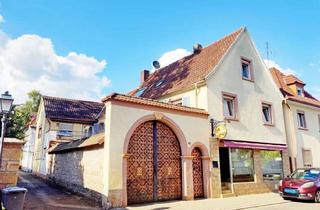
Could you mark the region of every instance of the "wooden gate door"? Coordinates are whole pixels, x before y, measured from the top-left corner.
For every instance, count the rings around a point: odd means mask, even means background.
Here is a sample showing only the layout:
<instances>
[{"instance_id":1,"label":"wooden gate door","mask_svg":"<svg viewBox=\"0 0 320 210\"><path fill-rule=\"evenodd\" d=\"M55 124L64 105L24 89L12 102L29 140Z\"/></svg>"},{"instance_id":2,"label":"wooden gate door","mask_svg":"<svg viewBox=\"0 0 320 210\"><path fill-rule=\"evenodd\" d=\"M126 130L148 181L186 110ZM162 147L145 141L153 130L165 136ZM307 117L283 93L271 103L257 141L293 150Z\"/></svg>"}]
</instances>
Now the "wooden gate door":
<instances>
[{"instance_id":1,"label":"wooden gate door","mask_svg":"<svg viewBox=\"0 0 320 210\"><path fill-rule=\"evenodd\" d=\"M194 156L192 161L193 171L193 182L194 198L199 198L204 197L203 177L202 163L202 159L201 156L202 156L201 152L198 148L194 148L192 151L192 156Z\"/></svg>"},{"instance_id":2,"label":"wooden gate door","mask_svg":"<svg viewBox=\"0 0 320 210\"><path fill-rule=\"evenodd\" d=\"M128 153L129 155L127 173L127 190L128 204L150 202L164 200L181 199L182 190L181 187L181 155L180 146L177 138L171 129L163 123L156 121L150 121L142 124L135 130L130 139L128 147Z\"/></svg>"}]
</instances>

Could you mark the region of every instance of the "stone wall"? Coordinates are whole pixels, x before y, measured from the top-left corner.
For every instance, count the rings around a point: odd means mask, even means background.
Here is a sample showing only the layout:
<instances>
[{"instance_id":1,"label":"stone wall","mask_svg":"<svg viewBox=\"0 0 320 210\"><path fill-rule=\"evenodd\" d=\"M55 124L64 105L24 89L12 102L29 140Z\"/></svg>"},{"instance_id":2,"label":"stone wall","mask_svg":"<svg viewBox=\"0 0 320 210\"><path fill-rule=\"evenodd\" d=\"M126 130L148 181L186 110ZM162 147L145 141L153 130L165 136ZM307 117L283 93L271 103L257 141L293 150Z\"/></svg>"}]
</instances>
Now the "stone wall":
<instances>
[{"instance_id":1,"label":"stone wall","mask_svg":"<svg viewBox=\"0 0 320 210\"><path fill-rule=\"evenodd\" d=\"M73 192L81 194L87 197L96 201L101 202L101 194L103 186L102 182L103 180L103 146L96 146L88 148L83 148L80 150L75 150L62 153L50 154L49 157L49 180L59 185L64 187Z\"/></svg>"},{"instance_id":2,"label":"stone wall","mask_svg":"<svg viewBox=\"0 0 320 210\"><path fill-rule=\"evenodd\" d=\"M17 175L19 168L22 149L22 142L20 141L14 140L16 141L9 140L5 140L4 144L3 145L3 150L1 167L0 172L0 189L10 186L15 186L17 183Z\"/></svg>"}]
</instances>

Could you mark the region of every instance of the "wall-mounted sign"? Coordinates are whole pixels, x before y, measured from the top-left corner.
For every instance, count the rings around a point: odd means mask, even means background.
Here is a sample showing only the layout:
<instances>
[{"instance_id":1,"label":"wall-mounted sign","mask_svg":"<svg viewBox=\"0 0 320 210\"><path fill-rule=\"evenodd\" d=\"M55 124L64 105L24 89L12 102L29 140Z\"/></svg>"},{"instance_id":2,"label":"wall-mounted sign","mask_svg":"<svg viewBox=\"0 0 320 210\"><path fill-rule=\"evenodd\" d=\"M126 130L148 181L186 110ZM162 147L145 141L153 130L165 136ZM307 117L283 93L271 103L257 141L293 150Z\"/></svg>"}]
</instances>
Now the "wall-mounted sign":
<instances>
[{"instance_id":1,"label":"wall-mounted sign","mask_svg":"<svg viewBox=\"0 0 320 210\"><path fill-rule=\"evenodd\" d=\"M220 139L224 138L227 134L227 130L225 122L221 121L217 121L213 119L210 120L211 126L211 136L216 138Z\"/></svg>"},{"instance_id":2,"label":"wall-mounted sign","mask_svg":"<svg viewBox=\"0 0 320 210\"><path fill-rule=\"evenodd\" d=\"M214 128L214 134L216 138L222 139L227 135L227 131L226 124L223 122L221 122L217 124Z\"/></svg>"}]
</instances>

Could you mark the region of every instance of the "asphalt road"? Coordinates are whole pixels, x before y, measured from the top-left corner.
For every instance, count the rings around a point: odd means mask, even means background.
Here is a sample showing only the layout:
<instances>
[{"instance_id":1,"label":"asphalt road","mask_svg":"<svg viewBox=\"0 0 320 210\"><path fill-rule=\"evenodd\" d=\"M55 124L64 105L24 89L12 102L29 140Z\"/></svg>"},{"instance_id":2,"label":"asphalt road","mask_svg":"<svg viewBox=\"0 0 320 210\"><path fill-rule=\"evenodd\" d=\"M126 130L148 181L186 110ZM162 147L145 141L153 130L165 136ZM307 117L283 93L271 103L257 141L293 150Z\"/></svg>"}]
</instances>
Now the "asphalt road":
<instances>
[{"instance_id":1,"label":"asphalt road","mask_svg":"<svg viewBox=\"0 0 320 210\"><path fill-rule=\"evenodd\" d=\"M258 207L252 208L247 208L248 210L252 209L257 210L320 210L320 204L312 203L314 202L298 201L291 201L284 203L280 204L270 205Z\"/></svg>"}]
</instances>

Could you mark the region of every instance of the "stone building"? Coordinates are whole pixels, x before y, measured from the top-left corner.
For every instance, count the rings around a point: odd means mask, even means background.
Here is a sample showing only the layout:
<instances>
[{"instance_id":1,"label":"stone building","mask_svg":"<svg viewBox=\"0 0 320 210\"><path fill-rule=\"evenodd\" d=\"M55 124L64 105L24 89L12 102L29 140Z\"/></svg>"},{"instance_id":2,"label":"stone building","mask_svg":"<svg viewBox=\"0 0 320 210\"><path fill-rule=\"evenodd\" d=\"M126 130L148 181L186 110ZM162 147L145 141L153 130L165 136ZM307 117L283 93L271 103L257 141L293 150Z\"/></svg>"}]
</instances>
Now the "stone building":
<instances>
[{"instance_id":1,"label":"stone building","mask_svg":"<svg viewBox=\"0 0 320 210\"><path fill-rule=\"evenodd\" d=\"M48 173L48 156L47 152L51 144L62 142L68 142L85 137L89 136L93 134L93 129L102 125L94 125L98 122L97 118L103 111L104 104L97 102L78 100L69 99L46 96L42 96L37 115L34 152L32 168L33 173L45 177Z\"/></svg>"},{"instance_id":2,"label":"stone building","mask_svg":"<svg viewBox=\"0 0 320 210\"><path fill-rule=\"evenodd\" d=\"M51 149L51 178L56 181L69 180L64 185L71 185L83 194L92 194L107 207L127 206L129 204L178 199L188 200L196 198L211 198L272 191L276 188L278 180L289 173L289 163L282 105L282 97L270 73L260 56L246 28L242 28L205 47L196 44L193 53L167 66L158 69L152 74L145 70L141 74L141 85L128 94L112 94L103 99L105 108L104 121L105 128L103 144L90 138L81 140L75 145L62 143ZM76 177L72 180L66 177L70 174ZM210 125L210 120L220 126ZM217 135L219 130L226 135ZM67 169L70 164L74 164Z\"/></svg>"},{"instance_id":3,"label":"stone building","mask_svg":"<svg viewBox=\"0 0 320 210\"><path fill-rule=\"evenodd\" d=\"M285 75L275 68L271 68L270 70L276 83L278 86L280 91L283 96L283 109L285 118L286 132L286 137L288 142L291 170L304 167L320 167L320 153L319 155L320 147L320 101L310 94L305 88L305 83L297 77L293 75Z\"/></svg>"}]
</instances>

